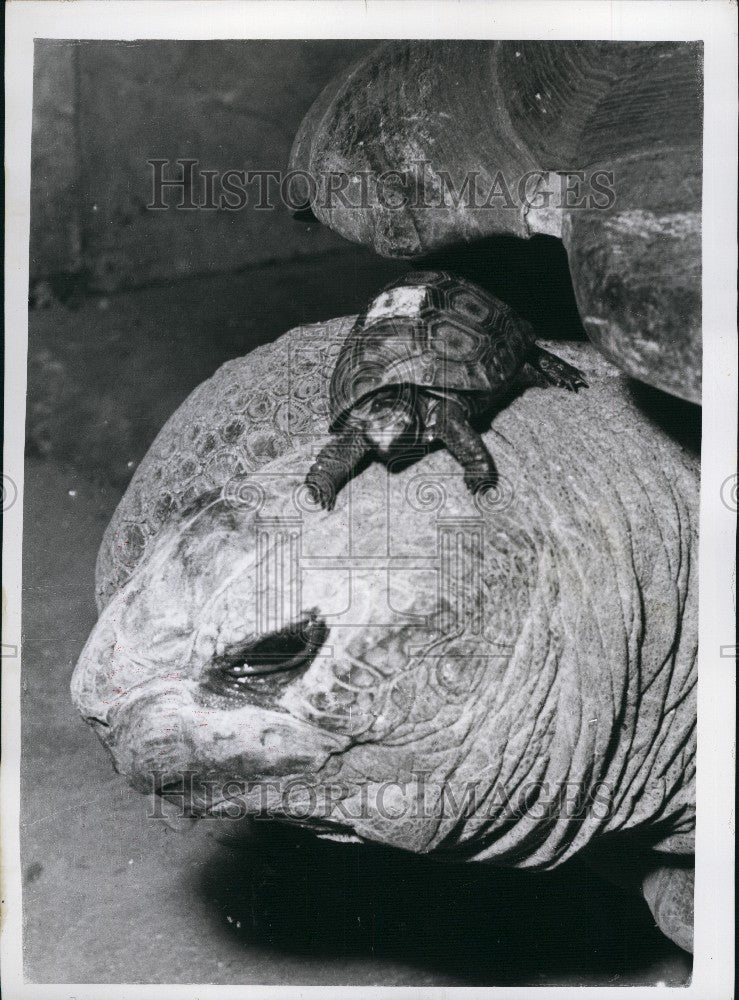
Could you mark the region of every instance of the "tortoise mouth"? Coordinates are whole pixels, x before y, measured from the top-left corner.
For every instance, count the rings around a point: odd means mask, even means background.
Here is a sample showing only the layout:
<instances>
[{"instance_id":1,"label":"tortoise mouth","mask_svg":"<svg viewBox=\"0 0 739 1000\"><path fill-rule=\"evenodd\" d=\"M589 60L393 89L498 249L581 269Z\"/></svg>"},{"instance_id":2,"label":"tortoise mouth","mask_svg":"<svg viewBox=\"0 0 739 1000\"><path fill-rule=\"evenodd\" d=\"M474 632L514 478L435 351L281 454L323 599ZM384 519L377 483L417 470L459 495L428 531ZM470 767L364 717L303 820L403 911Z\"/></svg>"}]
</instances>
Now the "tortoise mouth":
<instances>
[{"instance_id":1,"label":"tortoise mouth","mask_svg":"<svg viewBox=\"0 0 739 1000\"><path fill-rule=\"evenodd\" d=\"M233 821L244 820L257 821L264 833L275 829L289 830L313 837L338 843L360 845L368 842L356 833L351 826L343 822L321 818L297 818L288 814L278 813L248 815L243 808L243 802L236 797L220 799L202 808L199 813L191 813L193 818L223 819Z\"/></svg>"}]
</instances>

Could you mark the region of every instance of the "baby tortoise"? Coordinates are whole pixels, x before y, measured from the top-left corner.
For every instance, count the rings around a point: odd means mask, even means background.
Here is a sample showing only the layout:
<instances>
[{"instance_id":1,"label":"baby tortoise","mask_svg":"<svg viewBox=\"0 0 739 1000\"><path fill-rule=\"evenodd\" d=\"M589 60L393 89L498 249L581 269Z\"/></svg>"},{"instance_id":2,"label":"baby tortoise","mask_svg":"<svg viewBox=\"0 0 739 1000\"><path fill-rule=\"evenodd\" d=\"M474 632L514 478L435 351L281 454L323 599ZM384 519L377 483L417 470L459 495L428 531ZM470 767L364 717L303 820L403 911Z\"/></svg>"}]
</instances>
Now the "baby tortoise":
<instances>
[{"instance_id":1,"label":"baby tortoise","mask_svg":"<svg viewBox=\"0 0 739 1000\"><path fill-rule=\"evenodd\" d=\"M365 457L386 459L418 453L436 441L442 443L463 467L465 482L471 493L496 484L496 466L473 422L489 413L515 385L557 386L573 391L588 384L579 370L535 344L532 327L508 306L468 280L443 271L414 271L388 285L358 318L341 349L330 383L331 442L322 449L305 480L320 507L331 510L336 496Z\"/></svg>"}]
</instances>

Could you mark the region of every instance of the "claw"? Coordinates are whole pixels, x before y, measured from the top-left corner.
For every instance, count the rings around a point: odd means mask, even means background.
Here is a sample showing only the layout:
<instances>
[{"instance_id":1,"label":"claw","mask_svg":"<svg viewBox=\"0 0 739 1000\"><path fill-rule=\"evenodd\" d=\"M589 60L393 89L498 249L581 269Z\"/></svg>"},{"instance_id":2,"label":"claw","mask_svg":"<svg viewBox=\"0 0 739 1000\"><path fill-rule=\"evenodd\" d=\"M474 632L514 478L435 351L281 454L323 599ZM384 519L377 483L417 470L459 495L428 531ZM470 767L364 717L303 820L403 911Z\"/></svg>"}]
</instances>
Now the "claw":
<instances>
[{"instance_id":1,"label":"claw","mask_svg":"<svg viewBox=\"0 0 739 1000\"><path fill-rule=\"evenodd\" d=\"M484 473L466 473L464 477L465 484L471 494L475 494L489 488L494 490L498 485L498 476L487 471Z\"/></svg>"},{"instance_id":2,"label":"claw","mask_svg":"<svg viewBox=\"0 0 739 1000\"><path fill-rule=\"evenodd\" d=\"M577 368L552 353L541 348L537 347L530 360L530 364L542 376L546 383L552 386L566 389L568 391L577 392L580 387L588 388L588 384L582 372Z\"/></svg>"},{"instance_id":3,"label":"claw","mask_svg":"<svg viewBox=\"0 0 739 1000\"><path fill-rule=\"evenodd\" d=\"M571 370L563 368L556 372L547 372L552 384L576 393L581 388L587 388L588 384L582 375L578 370L568 366Z\"/></svg>"},{"instance_id":4,"label":"claw","mask_svg":"<svg viewBox=\"0 0 739 1000\"><path fill-rule=\"evenodd\" d=\"M330 511L334 508L336 496L333 488L326 476L317 475L312 468L306 477L305 484L311 496L312 500L320 506L323 510Z\"/></svg>"}]
</instances>

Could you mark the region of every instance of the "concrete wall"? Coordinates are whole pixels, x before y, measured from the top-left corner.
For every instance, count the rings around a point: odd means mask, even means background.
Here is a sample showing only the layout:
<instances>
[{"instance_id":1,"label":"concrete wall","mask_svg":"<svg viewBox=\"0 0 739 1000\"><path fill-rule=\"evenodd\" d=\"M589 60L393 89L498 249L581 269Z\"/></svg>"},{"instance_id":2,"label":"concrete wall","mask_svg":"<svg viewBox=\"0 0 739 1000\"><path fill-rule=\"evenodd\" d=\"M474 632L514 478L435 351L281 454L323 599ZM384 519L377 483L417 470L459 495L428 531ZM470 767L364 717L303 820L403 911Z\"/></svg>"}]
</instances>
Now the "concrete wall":
<instances>
[{"instance_id":1,"label":"concrete wall","mask_svg":"<svg viewBox=\"0 0 739 1000\"><path fill-rule=\"evenodd\" d=\"M152 169L146 160L158 158L173 162L184 157L197 160L202 170L285 170L294 132L322 86L375 43L355 41L138 41L134 42L38 40L35 53L31 236L31 285L43 281L59 287L74 280L89 290L107 292L202 274L219 273L328 251L347 244L323 227L298 225L284 207L263 212L250 205L239 211L152 211L146 207L152 200Z\"/></svg>"}]
</instances>

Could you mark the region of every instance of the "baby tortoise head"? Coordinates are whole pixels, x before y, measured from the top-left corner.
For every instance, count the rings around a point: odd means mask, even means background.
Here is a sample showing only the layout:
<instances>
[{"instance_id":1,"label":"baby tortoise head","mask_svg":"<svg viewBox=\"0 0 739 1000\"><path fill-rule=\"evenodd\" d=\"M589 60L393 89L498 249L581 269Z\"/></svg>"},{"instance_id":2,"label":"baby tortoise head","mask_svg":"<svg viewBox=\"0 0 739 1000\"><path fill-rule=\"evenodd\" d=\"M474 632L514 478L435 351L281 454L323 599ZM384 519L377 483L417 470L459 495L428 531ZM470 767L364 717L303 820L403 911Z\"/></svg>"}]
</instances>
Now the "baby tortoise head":
<instances>
[{"instance_id":1,"label":"baby tortoise head","mask_svg":"<svg viewBox=\"0 0 739 1000\"><path fill-rule=\"evenodd\" d=\"M423 424L423 401L409 384L379 389L361 400L349 410L343 422L344 427L354 433L363 434L373 453L385 458L403 448L412 448L421 442Z\"/></svg>"},{"instance_id":2,"label":"baby tortoise head","mask_svg":"<svg viewBox=\"0 0 739 1000\"><path fill-rule=\"evenodd\" d=\"M305 481L322 508L332 509L337 494L366 457L388 459L438 442L444 445L463 467L466 485L473 493L498 481L495 464L472 420L489 411L518 382L541 386L556 385L575 391L586 382L579 371L535 345L532 328L511 308L471 282L443 271L414 271L384 288L357 320L340 351L330 384L331 441L321 450Z\"/></svg>"}]
</instances>

